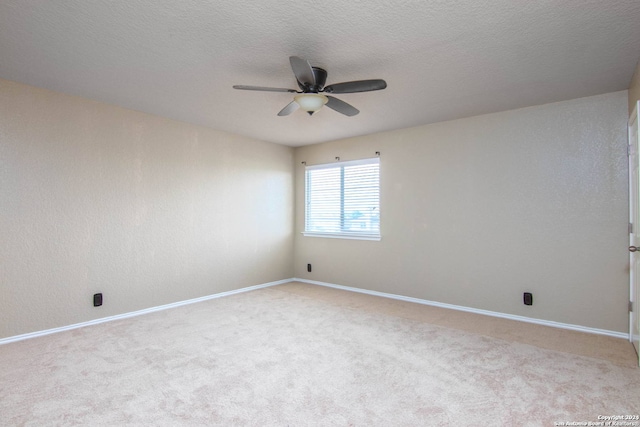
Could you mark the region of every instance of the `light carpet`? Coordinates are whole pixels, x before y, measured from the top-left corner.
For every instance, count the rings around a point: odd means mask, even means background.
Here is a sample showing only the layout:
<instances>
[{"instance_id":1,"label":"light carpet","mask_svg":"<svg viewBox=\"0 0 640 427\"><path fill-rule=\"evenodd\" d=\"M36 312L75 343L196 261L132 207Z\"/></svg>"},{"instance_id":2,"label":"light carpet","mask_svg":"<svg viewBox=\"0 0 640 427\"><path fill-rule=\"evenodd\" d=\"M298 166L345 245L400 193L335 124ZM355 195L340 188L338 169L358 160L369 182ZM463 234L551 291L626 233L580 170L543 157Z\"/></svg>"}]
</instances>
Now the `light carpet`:
<instances>
[{"instance_id":1,"label":"light carpet","mask_svg":"<svg viewBox=\"0 0 640 427\"><path fill-rule=\"evenodd\" d=\"M0 346L0 426L99 425L342 426L552 426L560 422L596 422L599 416L640 414L640 370L599 358L583 356L443 326L378 310L370 310L302 294L302 287L317 288L312 285L283 285L33 339ZM336 294L351 298L351 293Z\"/></svg>"}]
</instances>

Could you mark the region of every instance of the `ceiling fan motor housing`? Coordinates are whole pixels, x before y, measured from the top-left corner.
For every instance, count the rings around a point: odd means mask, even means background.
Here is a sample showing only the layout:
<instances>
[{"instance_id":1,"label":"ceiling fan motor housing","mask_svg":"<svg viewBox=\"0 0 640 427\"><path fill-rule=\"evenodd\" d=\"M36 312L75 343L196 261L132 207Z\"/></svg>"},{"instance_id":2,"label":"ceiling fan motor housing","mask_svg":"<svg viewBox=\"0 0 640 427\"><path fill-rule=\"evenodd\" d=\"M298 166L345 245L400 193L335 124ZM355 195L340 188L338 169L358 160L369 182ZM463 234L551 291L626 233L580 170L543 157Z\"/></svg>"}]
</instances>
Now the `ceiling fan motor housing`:
<instances>
[{"instance_id":1,"label":"ceiling fan motor housing","mask_svg":"<svg viewBox=\"0 0 640 427\"><path fill-rule=\"evenodd\" d=\"M321 68L317 67L311 67L315 78L315 84L313 85L308 83L302 82L296 79L299 87L305 93L318 93L323 89L326 82L327 76L327 71Z\"/></svg>"}]
</instances>

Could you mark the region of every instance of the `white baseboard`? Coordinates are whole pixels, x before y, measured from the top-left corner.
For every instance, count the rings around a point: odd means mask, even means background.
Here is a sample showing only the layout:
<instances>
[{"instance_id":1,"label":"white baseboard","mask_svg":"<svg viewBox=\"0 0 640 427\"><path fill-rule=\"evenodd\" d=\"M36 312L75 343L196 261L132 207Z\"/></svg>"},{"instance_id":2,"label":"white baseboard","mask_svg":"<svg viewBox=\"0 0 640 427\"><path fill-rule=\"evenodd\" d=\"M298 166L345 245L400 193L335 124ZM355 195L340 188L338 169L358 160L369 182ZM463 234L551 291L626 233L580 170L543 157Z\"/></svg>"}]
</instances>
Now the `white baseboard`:
<instances>
[{"instance_id":1,"label":"white baseboard","mask_svg":"<svg viewBox=\"0 0 640 427\"><path fill-rule=\"evenodd\" d=\"M291 278L238 289L154 307L65 326L0 339L0 345L80 328L107 322L129 318L181 306L205 301L296 281L309 284L317 285L409 302L473 313L530 323L559 328L626 339L630 338L627 333L618 332L581 326L508 314L437 302L399 295L351 287L329 283L298 278Z\"/></svg>"},{"instance_id":2,"label":"white baseboard","mask_svg":"<svg viewBox=\"0 0 640 427\"><path fill-rule=\"evenodd\" d=\"M255 290L291 282L294 279L285 279L283 280L261 284L219 293L197 298L182 301L121 314L65 326L8 337L0 340L0 345L28 339L71 330L107 322L129 318L155 312L177 307L200 302Z\"/></svg>"},{"instance_id":3,"label":"white baseboard","mask_svg":"<svg viewBox=\"0 0 640 427\"><path fill-rule=\"evenodd\" d=\"M455 310L502 318L557 328L589 333L609 336L617 338L629 339L629 335L626 333L576 325L521 316L485 310L432 301L399 295L351 287L329 283L297 278L291 280L300 282L328 287L376 296L415 303L432 306Z\"/></svg>"}]
</instances>

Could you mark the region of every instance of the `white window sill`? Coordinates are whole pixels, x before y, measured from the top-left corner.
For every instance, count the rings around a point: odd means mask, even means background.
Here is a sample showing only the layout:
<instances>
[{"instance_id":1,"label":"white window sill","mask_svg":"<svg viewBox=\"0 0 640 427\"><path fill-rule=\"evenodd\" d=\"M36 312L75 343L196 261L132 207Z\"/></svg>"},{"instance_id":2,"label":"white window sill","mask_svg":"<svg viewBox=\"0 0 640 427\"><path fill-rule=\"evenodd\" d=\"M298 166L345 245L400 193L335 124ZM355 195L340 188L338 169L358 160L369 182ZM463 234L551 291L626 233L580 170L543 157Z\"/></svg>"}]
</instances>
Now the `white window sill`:
<instances>
[{"instance_id":1,"label":"white window sill","mask_svg":"<svg viewBox=\"0 0 640 427\"><path fill-rule=\"evenodd\" d=\"M329 233L307 232L302 232L303 236L308 237L334 238L339 239L365 240L374 241L380 241L382 236L378 235L371 234L349 233Z\"/></svg>"}]
</instances>

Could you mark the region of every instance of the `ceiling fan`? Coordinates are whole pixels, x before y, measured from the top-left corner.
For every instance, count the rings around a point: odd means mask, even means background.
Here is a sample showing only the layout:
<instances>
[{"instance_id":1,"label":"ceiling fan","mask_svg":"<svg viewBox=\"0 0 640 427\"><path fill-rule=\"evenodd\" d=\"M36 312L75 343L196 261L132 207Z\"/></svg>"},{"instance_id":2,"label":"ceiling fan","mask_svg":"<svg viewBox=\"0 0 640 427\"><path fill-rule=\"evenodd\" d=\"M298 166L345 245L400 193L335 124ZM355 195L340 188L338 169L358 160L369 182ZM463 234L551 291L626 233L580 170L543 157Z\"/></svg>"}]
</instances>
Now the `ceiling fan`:
<instances>
[{"instance_id":1,"label":"ceiling fan","mask_svg":"<svg viewBox=\"0 0 640 427\"><path fill-rule=\"evenodd\" d=\"M301 108L310 115L317 111L324 105L346 116L356 116L360 111L346 102L327 94L339 94L363 92L385 89L387 85L385 81L381 79L351 81L325 86L328 71L318 67L312 67L308 61L292 55L289 60L300 90L280 88L238 85L234 85L233 89L261 91L297 93L293 100L279 112L277 116L286 116Z\"/></svg>"}]
</instances>

